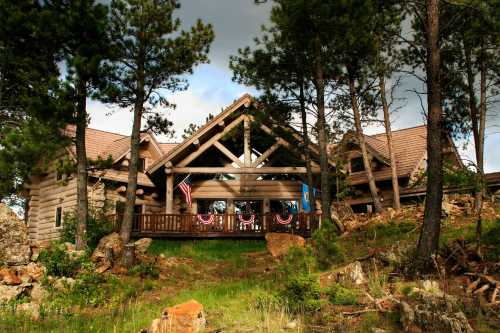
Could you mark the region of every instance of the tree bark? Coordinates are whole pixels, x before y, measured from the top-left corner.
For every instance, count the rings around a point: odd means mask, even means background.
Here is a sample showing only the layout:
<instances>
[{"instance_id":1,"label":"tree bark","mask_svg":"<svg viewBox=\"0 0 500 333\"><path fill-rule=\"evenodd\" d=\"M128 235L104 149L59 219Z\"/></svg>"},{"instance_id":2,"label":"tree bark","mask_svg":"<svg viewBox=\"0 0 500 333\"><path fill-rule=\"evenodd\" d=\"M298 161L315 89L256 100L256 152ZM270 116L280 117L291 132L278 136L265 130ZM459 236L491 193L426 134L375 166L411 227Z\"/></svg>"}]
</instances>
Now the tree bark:
<instances>
[{"instance_id":1,"label":"tree bark","mask_svg":"<svg viewBox=\"0 0 500 333\"><path fill-rule=\"evenodd\" d=\"M374 205L375 211L378 213L382 212L383 210L382 204L378 194L378 190L376 186L375 178L374 178L368 153L361 123L361 116L358 105L357 101L357 97L354 79L351 76L349 79L349 90L351 102L351 106L353 110L354 119L354 123L359 144L361 149L364 166L365 170L368 180L370 190Z\"/></svg>"},{"instance_id":2,"label":"tree bark","mask_svg":"<svg viewBox=\"0 0 500 333\"><path fill-rule=\"evenodd\" d=\"M140 42L139 49L139 54L137 62L137 84L134 109L133 125L130 142L130 160L128 174L128 184L126 194L126 200L124 214L120 231L120 235L126 245L130 240L132 228L135 217L135 206L137 185L140 136L141 122L143 113L145 94L145 71L144 67L145 61L145 49L144 44ZM144 34L139 31L138 36L139 40L142 40Z\"/></svg>"},{"instance_id":3,"label":"tree bark","mask_svg":"<svg viewBox=\"0 0 500 333\"><path fill-rule=\"evenodd\" d=\"M389 107L386 96L385 83L385 77L383 73L379 73L379 87L384 116L384 122L389 152L390 158L391 170L391 174L393 193L393 208L396 210L400 210L401 206L400 201L399 185L398 178L396 160L393 144L392 135L390 115L389 111Z\"/></svg>"},{"instance_id":4,"label":"tree bark","mask_svg":"<svg viewBox=\"0 0 500 333\"><path fill-rule=\"evenodd\" d=\"M315 75L314 82L316 90L317 118L317 122L318 138L320 154L320 164L321 194L322 218L331 221L330 214L331 199L329 183L329 169L328 156L325 111L325 89L324 70L322 62L321 45L318 37L316 37L315 44L315 50L314 71Z\"/></svg>"},{"instance_id":5,"label":"tree bark","mask_svg":"<svg viewBox=\"0 0 500 333\"><path fill-rule=\"evenodd\" d=\"M482 234L482 211L484 198L486 190L484 175L484 147L485 133L486 119L487 105L486 107L487 100L486 93L487 87L486 66L483 54L480 55L480 94L479 117L479 123L478 142L476 150L477 166L480 179L479 182L480 187L478 193L476 193L475 207L475 211L477 215L476 233L478 248ZM481 48L485 48L483 44Z\"/></svg>"},{"instance_id":6,"label":"tree bark","mask_svg":"<svg viewBox=\"0 0 500 333\"><path fill-rule=\"evenodd\" d=\"M471 53L472 53L470 46L466 44L465 37L464 40L464 50L467 75L467 85L469 97L469 108L474 142L476 161L476 170L479 176L481 173L480 168L481 152L482 148L481 148L479 124L478 118L479 116L479 109L476 102L476 96L474 88L475 82L475 76L473 70L472 57ZM482 205L482 195L481 190L475 189L474 212L475 215L479 215ZM482 187L480 183L480 188Z\"/></svg>"},{"instance_id":7,"label":"tree bark","mask_svg":"<svg viewBox=\"0 0 500 333\"><path fill-rule=\"evenodd\" d=\"M307 178L308 189L309 203L311 211L314 212L315 208L315 199L313 185L313 176L311 166L311 158L309 146L310 142L309 141L307 123L307 116L306 112L304 92L303 81L300 82L299 100L301 116L302 126L302 130L304 149L304 153L306 162Z\"/></svg>"},{"instance_id":8,"label":"tree bark","mask_svg":"<svg viewBox=\"0 0 500 333\"><path fill-rule=\"evenodd\" d=\"M443 186L443 165L442 142L443 124L441 94L441 79L440 75L441 65L441 59L439 41L439 0L426 0L426 7L427 27L426 36L427 50L426 79L428 101L427 124L427 148L428 162L427 175L426 198L423 224L416 252L416 268L421 271L431 270L433 263L432 257L438 249L442 208Z\"/></svg>"},{"instance_id":9,"label":"tree bark","mask_svg":"<svg viewBox=\"0 0 500 333\"><path fill-rule=\"evenodd\" d=\"M86 143L85 135L87 124L86 102L87 94L87 89L86 82L80 78L77 83L77 93L76 128L76 133L75 137L76 141L77 169L77 219L78 223L76 228L75 243L76 250L81 250L86 248L86 230L88 215L87 168Z\"/></svg>"}]
</instances>

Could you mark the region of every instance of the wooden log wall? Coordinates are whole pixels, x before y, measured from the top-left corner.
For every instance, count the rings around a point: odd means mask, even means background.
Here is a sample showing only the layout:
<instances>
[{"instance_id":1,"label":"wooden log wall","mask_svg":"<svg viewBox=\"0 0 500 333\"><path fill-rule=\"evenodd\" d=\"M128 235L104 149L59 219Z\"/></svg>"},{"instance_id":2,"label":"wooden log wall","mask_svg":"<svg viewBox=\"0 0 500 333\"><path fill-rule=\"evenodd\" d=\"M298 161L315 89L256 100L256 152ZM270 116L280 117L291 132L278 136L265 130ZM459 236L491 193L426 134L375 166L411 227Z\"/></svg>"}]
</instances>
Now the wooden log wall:
<instances>
[{"instance_id":1,"label":"wooden log wall","mask_svg":"<svg viewBox=\"0 0 500 333\"><path fill-rule=\"evenodd\" d=\"M302 192L301 181L290 181L250 180L246 181L242 180L231 180L227 181L208 180L193 183L192 194L193 198L234 199L234 198L277 199L300 199Z\"/></svg>"},{"instance_id":2,"label":"wooden log wall","mask_svg":"<svg viewBox=\"0 0 500 333\"><path fill-rule=\"evenodd\" d=\"M56 211L58 207L62 207L62 215L76 210L77 202L76 179L73 175L64 180L56 180L56 171L54 167L50 167L46 175L42 177L33 178L29 188L29 193L30 197L28 215L28 227L30 240L41 243L57 239L62 227L55 227ZM90 177L88 186L89 202L89 207L100 209L104 208L112 214L115 214L115 206L117 201L125 202L125 198L124 193L118 193L115 186L106 185L105 181L101 181L97 183L97 179ZM145 189L144 194L137 197L136 205L144 205L144 213L164 213L164 204L155 198L151 190Z\"/></svg>"}]
</instances>

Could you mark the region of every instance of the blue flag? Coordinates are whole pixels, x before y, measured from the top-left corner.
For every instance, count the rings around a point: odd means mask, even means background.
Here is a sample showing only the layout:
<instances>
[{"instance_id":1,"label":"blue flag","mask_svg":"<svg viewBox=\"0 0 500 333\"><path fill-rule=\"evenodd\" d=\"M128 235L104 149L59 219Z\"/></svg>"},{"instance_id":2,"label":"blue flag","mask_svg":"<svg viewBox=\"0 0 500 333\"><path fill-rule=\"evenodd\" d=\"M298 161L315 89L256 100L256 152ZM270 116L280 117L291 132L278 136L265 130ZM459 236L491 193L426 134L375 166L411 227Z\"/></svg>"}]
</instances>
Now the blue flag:
<instances>
[{"instance_id":1,"label":"blue flag","mask_svg":"<svg viewBox=\"0 0 500 333\"><path fill-rule=\"evenodd\" d=\"M309 191L308 186L306 183L302 183L302 207L304 212L308 213L312 211L313 210L315 210L314 203L311 203L309 197ZM316 190L317 189L313 188L313 193L316 198Z\"/></svg>"}]
</instances>

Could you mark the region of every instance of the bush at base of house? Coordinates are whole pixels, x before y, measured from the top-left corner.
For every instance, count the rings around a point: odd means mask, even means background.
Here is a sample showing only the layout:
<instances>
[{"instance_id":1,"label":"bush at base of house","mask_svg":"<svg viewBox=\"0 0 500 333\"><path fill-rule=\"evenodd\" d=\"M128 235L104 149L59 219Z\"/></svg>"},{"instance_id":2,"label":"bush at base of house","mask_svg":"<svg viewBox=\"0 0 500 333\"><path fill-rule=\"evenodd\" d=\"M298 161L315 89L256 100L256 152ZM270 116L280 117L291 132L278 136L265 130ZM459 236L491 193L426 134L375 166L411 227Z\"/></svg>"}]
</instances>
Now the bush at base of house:
<instances>
[{"instance_id":1,"label":"bush at base of house","mask_svg":"<svg viewBox=\"0 0 500 333\"><path fill-rule=\"evenodd\" d=\"M43 249L40 253L38 260L45 266L47 275L50 275L60 277L72 277L76 275L80 269L91 265L90 259L88 253L86 253L77 257L71 255L67 250L65 244L58 242L53 242L50 247Z\"/></svg>"},{"instance_id":2,"label":"bush at base of house","mask_svg":"<svg viewBox=\"0 0 500 333\"><path fill-rule=\"evenodd\" d=\"M86 236L87 244L92 250L96 247L100 239L113 231L113 225L109 221L105 214L105 210L95 210L93 211L89 211L89 215L86 228ZM64 242L69 242L74 244L78 221L77 216L75 212L71 212L64 215L63 228L61 232L61 240Z\"/></svg>"}]
</instances>

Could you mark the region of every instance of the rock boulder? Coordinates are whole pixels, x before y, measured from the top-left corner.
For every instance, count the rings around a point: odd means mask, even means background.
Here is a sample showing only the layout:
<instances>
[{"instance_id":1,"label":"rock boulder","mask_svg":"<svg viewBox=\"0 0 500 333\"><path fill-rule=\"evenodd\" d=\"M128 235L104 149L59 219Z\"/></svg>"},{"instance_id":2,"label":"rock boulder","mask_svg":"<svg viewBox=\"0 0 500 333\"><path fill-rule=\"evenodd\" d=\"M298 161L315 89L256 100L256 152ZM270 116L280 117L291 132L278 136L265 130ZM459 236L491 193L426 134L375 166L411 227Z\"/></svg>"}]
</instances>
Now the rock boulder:
<instances>
[{"instance_id":1,"label":"rock boulder","mask_svg":"<svg viewBox=\"0 0 500 333\"><path fill-rule=\"evenodd\" d=\"M16 272L6 267L2 267L4 268L0 268L0 284L9 285L20 285L23 281L17 276Z\"/></svg>"},{"instance_id":2,"label":"rock boulder","mask_svg":"<svg viewBox=\"0 0 500 333\"><path fill-rule=\"evenodd\" d=\"M145 255L153 240L150 238L142 238L134 242L135 248L135 255L138 257Z\"/></svg>"},{"instance_id":3,"label":"rock boulder","mask_svg":"<svg viewBox=\"0 0 500 333\"><path fill-rule=\"evenodd\" d=\"M282 256L286 255L291 247L305 247L305 239L301 236L284 233L268 233L264 236L267 242L267 248L268 250L274 258L282 257Z\"/></svg>"},{"instance_id":4,"label":"rock boulder","mask_svg":"<svg viewBox=\"0 0 500 333\"><path fill-rule=\"evenodd\" d=\"M320 277L320 281L321 285L325 287L333 283L339 283L344 286L360 285L366 282L366 278L363 271L361 264L358 260L339 269L332 271L323 273Z\"/></svg>"},{"instance_id":5,"label":"rock boulder","mask_svg":"<svg viewBox=\"0 0 500 333\"><path fill-rule=\"evenodd\" d=\"M102 238L99 242L91 257L94 262L96 262L111 261L115 260L121 257L123 253L124 245L122 239L118 233L114 232ZM109 258L110 255L114 258Z\"/></svg>"},{"instance_id":6,"label":"rock boulder","mask_svg":"<svg viewBox=\"0 0 500 333\"><path fill-rule=\"evenodd\" d=\"M29 262L31 255L31 251L28 236L28 232L26 224L7 206L4 204L0 203L0 260L10 265L21 265L26 264Z\"/></svg>"},{"instance_id":7,"label":"rock boulder","mask_svg":"<svg viewBox=\"0 0 500 333\"><path fill-rule=\"evenodd\" d=\"M401 318L402 325L405 332L429 332L452 333L472 333L473 330L461 309L458 299L439 290L437 283L425 282L423 286L424 289L414 288L412 292L412 300L411 304L404 301L400 302Z\"/></svg>"},{"instance_id":8,"label":"rock boulder","mask_svg":"<svg viewBox=\"0 0 500 333\"><path fill-rule=\"evenodd\" d=\"M205 315L201 304L194 300L190 300L190 301L164 309L162 313L162 317L154 320L149 328L148 333L195 333L203 331L205 329L206 323Z\"/></svg>"}]
</instances>

